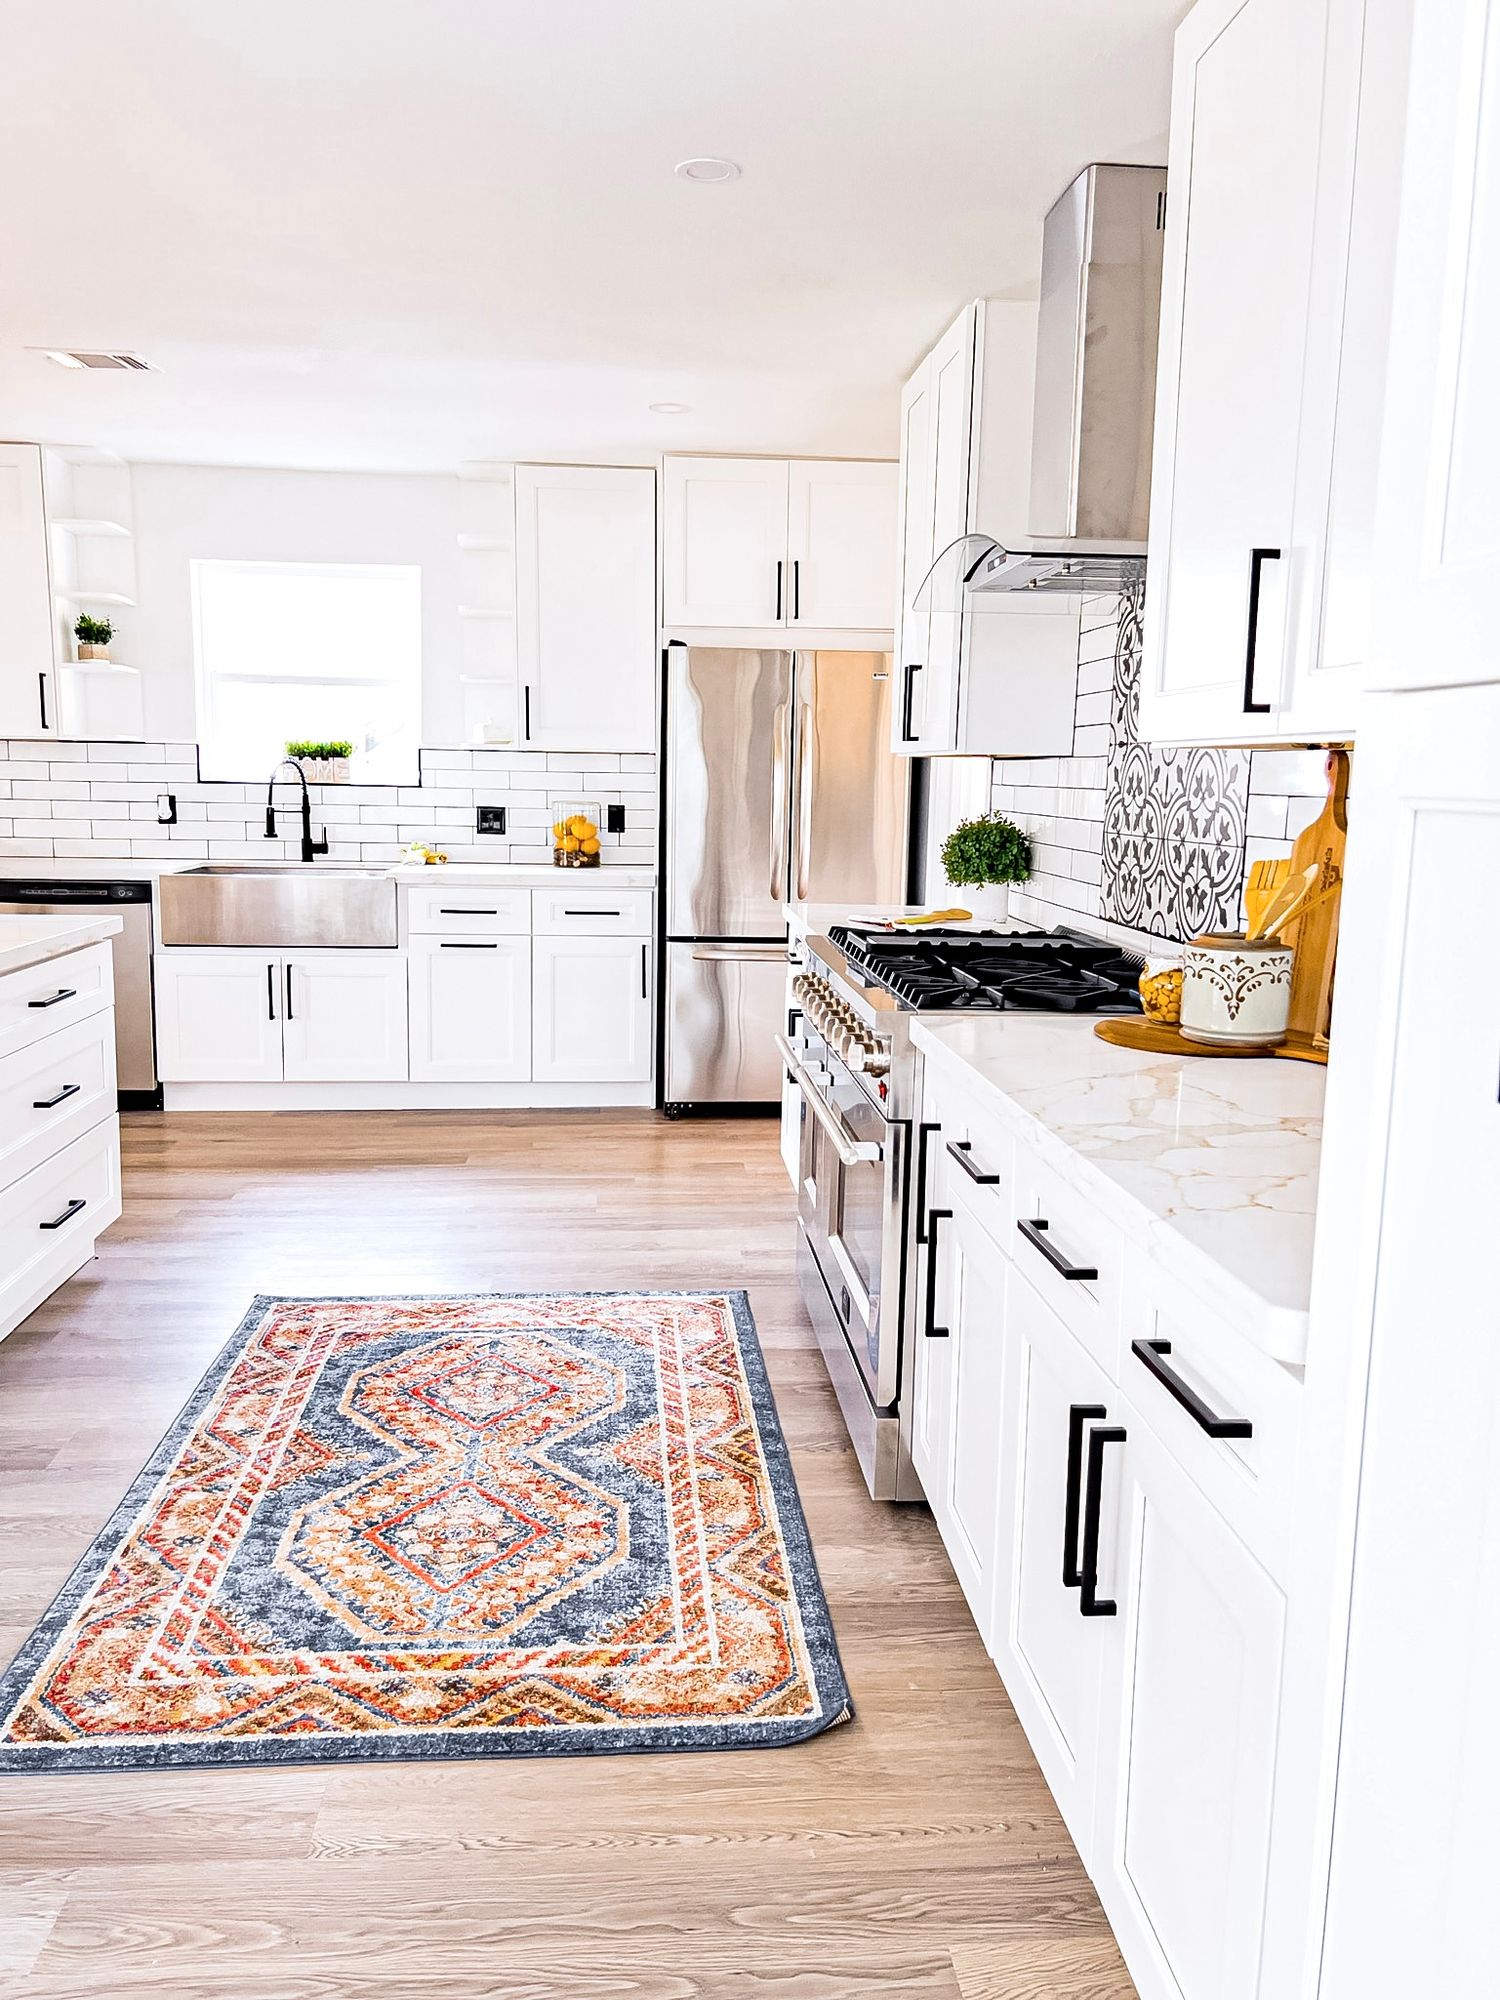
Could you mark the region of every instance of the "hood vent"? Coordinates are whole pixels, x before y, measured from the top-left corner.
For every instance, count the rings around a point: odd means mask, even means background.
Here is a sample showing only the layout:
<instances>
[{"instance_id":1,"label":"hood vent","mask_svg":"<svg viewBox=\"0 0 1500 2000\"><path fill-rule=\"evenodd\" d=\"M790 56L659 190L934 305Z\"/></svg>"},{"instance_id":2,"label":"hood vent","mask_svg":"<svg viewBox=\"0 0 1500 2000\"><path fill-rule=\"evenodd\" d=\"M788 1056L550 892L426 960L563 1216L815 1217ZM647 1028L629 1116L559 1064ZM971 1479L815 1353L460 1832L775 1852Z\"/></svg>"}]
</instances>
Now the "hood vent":
<instances>
[{"instance_id":1,"label":"hood vent","mask_svg":"<svg viewBox=\"0 0 1500 2000\"><path fill-rule=\"evenodd\" d=\"M40 350L61 367L138 372L157 372L153 365L134 352L95 350L49 350Z\"/></svg>"},{"instance_id":2,"label":"hood vent","mask_svg":"<svg viewBox=\"0 0 1500 2000\"><path fill-rule=\"evenodd\" d=\"M985 533L965 536L940 553L915 600L917 607L945 611L983 608L984 600L1026 590L1072 595L1123 590L1139 579L1146 551L1166 194L1166 169L1095 164L1085 168L1054 205L1044 223L1033 415L1029 535L1012 545Z\"/></svg>"}]
</instances>

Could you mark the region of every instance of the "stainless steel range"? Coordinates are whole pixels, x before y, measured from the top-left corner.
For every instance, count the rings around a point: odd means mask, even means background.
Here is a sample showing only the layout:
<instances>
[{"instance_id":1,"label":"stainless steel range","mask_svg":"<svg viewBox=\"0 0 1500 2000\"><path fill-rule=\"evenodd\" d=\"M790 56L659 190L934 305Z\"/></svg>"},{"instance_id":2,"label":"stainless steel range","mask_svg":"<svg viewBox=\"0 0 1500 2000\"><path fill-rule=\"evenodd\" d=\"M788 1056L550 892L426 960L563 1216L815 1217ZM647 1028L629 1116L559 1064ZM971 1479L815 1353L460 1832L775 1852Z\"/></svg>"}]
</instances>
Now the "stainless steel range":
<instances>
[{"instance_id":1,"label":"stainless steel range","mask_svg":"<svg viewBox=\"0 0 1500 2000\"><path fill-rule=\"evenodd\" d=\"M841 926L807 940L807 965L793 984L794 1007L778 1049L802 1100L798 1264L801 1290L872 1497L898 1500L921 1499L901 1417L901 1385L914 1309L916 1220L922 1209L926 1159L915 1124L920 1097L920 1058L909 1037L912 1014L1020 1009L1094 1013L1139 1011L1140 959L1078 932L942 930L908 934Z\"/></svg>"}]
</instances>

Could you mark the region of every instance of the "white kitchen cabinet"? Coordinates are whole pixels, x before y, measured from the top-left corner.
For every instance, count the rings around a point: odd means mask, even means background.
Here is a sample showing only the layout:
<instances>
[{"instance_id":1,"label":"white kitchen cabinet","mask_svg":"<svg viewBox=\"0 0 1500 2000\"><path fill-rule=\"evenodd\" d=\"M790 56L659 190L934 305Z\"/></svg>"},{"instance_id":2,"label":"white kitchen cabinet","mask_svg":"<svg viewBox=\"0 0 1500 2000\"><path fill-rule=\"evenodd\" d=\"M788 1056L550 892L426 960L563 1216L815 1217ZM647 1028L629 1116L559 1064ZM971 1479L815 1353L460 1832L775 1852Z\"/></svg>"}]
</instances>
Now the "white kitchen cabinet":
<instances>
[{"instance_id":1,"label":"white kitchen cabinet","mask_svg":"<svg viewBox=\"0 0 1500 2000\"><path fill-rule=\"evenodd\" d=\"M532 943L532 1080L539 1082L637 1082L650 1077L654 1026L651 1002L651 947L649 939L599 935L538 935Z\"/></svg>"},{"instance_id":2,"label":"white kitchen cabinet","mask_svg":"<svg viewBox=\"0 0 1500 2000\"><path fill-rule=\"evenodd\" d=\"M525 1081L531 1075L531 943L526 937L446 937L414 933L408 947L410 1074L412 1081Z\"/></svg>"},{"instance_id":3,"label":"white kitchen cabinet","mask_svg":"<svg viewBox=\"0 0 1500 2000\"><path fill-rule=\"evenodd\" d=\"M373 1081L403 1079L408 1073L406 971L401 953L347 950L287 956L282 965L282 1073L285 1081Z\"/></svg>"},{"instance_id":4,"label":"white kitchen cabinet","mask_svg":"<svg viewBox=\"0 0 1500 2000\"><path fill-rule=\"evenodd\" d=\"M1373 500L1386 364L1410 0L1201 0L1177 31L1140 718L1144 738L1172 742L1276 742L1347 736L1354 729L1371 643Z\"/></svg>"},{"instance_id":5,"label":"white kitchen cabinet","mask_svg":"<svg viewBox=\"0 0 1500 2000\"><path fill-rule=\"evenodd\" d=\"M1080 600L1027 593L991 602L981 612L914 604L934 557L966 533L983 532L1016 546L1026 541L1037 308L1008 302L978 301L965 308L903 390L899 479L897 685L892 706L892 749L900 755L1071 755L1073 740Z\"/></svg>"},{"instance_id":6,"label":"white kitchen cabinet","mask_svg":"<svg viewBox=\"0 0 1500 2000\"><path fill-rule=\"evenodd\" d=\"M54 629L41 448L30 443L0 443L0 735L28 739L57 733L57 707L54 668Z\"/></svg>"},{"instance_id":7,"label":"white kitchen cabinet","mask_svg":"<svg viewBox=\"0 0 1500 2000\"><path fill-rule=\"evenodd\" d=\"M1116 1609L1095 1625L1105 1650L1091 1873L1141 1993L1191 2000L1255 2000L1262 1995L1261 1969L1285 1613L1283 1594L1131 1405L1116 1398L1105 1453L1107 1545L1100 1559L1099 1595Z\"/></svg>"},{"instance_id":8,"label":"white kitchen cabinet","mask_svg":"<svg viewBox=\"0 0 1500 2000\"><path fill-rule=\"evenodd\" d=\"M269 1082L282 1080L281 961L276 956L233 950L157 951L153 964L158 1073L164 1082Z\"/></svg>"},{"instance_id":9,"label":"white kitchen cabinet","mask_svg":"<svg viewBox=\"0 0 1500 2000\"><path fill-rule=\"evenodd\" d=\"M663 461L664 623L669 627L879 629L891 625L895 606L897 467L886 461L794 460L680 457Z\"/></svg>"},{"instance_id":10,"label":"white kitchen cabinet","mask_svg":"<svg viewBox=\"0 0 1500 2000\"><path fill-rule=\"evenodd\" d=\"M800 1165L804 1111L803 1096L800 1085L783 1069L779 1126L779 1152L794 1192L800 1188Z\"/></svg>"},{"instance_id":11,"label":"white kitchen cabinet","mask_svg":"<svg viewBox=\"0 0 1500 2000\"><path fill-rule=\"evenodd\" d=\"M656 693L655 473L641 468L518 465L515 477L516 535L516 633L523 747L540 750L643 752L655 749L658 723Z\"/></svg>"}]
</instances>

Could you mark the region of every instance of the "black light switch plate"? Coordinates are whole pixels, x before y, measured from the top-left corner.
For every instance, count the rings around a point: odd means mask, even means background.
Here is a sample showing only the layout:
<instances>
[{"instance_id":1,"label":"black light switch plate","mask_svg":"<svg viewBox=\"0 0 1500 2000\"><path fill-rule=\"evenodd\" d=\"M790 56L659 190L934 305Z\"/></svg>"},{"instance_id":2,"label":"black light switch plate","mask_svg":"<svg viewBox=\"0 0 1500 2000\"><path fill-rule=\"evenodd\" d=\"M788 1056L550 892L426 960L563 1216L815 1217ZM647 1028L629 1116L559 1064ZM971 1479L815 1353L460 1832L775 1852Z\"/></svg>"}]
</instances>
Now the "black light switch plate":
<instances>
[{"instance_id":1,"label":"black light switch plate","mask_svg":"<svg viewBox=\"0 0 1500 2000\"><path fill-rule=\"evenodd\" d=\"M626 822L624 805L619 803L606 805L606 830L611 833L620 833L625 830Z\"/></svg>"},{"instance_id":2,"label":"black light switch plate","mask_svg":"<svg viewBox=\"0 0 1500 2000\"><path fill-rule=\"evenodd\" d=\"M476 832L480 835L502 835L506 832L507 818L507 809L503 807L481 805L476 808Z\"/></svg>"},{"instance_id":3,"label":"black light switch plate","mask_svg":"<svg viewBox=\"0 0 1500 2000\"><path fill-rule=\"evenodd\" d=\"M174 825L178 820L176 797L174 793L162 791L157 793L157 824Z\"/></svg>"}]
</instances>

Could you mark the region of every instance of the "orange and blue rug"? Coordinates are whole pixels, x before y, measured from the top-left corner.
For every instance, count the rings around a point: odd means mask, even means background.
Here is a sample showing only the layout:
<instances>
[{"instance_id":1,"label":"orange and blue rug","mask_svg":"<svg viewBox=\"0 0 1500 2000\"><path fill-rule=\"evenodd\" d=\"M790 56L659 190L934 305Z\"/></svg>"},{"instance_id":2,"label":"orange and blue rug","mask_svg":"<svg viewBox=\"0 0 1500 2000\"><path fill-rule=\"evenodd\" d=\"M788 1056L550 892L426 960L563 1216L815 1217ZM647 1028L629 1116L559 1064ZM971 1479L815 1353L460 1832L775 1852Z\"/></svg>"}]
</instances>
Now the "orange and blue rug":
<instances>
[{"instance_id":1,"label":"orange and blue rug","mask_svg":"<svg viewBox=\"0 0 1500 2000\"><path fill-rule=\"evenodd\" d=\"M850 1716L847 1687L745 1294L707 1291L258 1300L0 1684L0 1769L80 1769L776 1746L799 1742Z\"/></svg>"}]
</instances>

